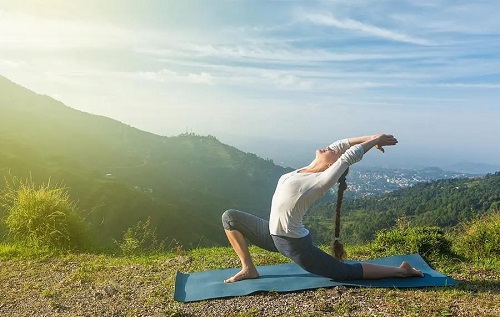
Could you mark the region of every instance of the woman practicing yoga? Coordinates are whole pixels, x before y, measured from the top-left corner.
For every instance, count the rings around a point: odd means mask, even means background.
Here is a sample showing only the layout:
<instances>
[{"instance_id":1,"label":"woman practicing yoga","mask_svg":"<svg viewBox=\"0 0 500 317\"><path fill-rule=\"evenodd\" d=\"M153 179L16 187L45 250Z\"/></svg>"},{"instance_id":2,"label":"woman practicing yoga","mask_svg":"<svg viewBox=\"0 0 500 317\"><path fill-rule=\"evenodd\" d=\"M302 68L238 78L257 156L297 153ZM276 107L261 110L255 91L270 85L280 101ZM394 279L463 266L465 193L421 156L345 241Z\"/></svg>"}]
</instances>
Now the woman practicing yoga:
<instances>
[{"instance_id":1,"label":"woman practicing yoga","mask_svg":"<svg viewBox=\"0 0 500 317\"><path fill-rule=\"evenodd\" d=\"M236 274L224 281L228 283L235 282L245 279L259 278L259 274L252 260L248 247L247 240L256 245L269 251L279 252L292 260L308 272L337 280L370 279L393 277L407 277L416 276L423 277L422 272L413 268L409 263L403 262L397 267L360 263L348 264L340 261L313 245L311 236L303 224L303 216L311 205L336 183L349 166L361 160L364 154L374 147L384 152L384 146L395 146L398 142L394 136L385 134L359 137L340 140L335 142L324 149L317 150L315 160L308 166L283 175L279 179L272 201L269 222L248 213L233 209L225 211L222 217L223 227L230 243L241 261L242 269Z\"/></svg>"}]
</instances>

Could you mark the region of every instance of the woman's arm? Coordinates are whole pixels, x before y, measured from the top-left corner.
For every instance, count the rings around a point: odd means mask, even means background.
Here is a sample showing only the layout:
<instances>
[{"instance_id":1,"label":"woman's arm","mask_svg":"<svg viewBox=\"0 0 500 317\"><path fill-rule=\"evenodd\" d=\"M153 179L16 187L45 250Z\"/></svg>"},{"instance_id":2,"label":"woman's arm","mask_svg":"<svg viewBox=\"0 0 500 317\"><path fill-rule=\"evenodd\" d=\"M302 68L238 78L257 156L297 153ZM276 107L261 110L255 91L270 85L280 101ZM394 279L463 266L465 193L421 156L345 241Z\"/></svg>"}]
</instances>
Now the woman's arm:
<instances>
[{"instance_id":1,"label":"woman's arm","mask_svg":"<svg viewBox=\"0 0 500 317\"><path fill-rule=\"evenodd\" d=\"M348 139L349 142L351 146L363 143L364 142L371 140L375 135L369 135L371 136L367 136L353 137Z\"/></svg>"},{"instance_id":2,"label":"woman's arm","mask_svg":"<svg viewBox=\"0 0 500 317\"><path fill-rule=\"evenodd\" d=\"M374 146L378 149L384 152L382 145L376 143L373 145L369 145L369 142L373 142L374 138L375 139L381 138L380 137L385 134L378 134L374 135L369 135L365 136L353 137L346 139L339 140L335 142L328 146L332 150L340 152L342 155L348 149L352 146L360 144L366 143L367 150ZM393 143L389 145L394 145ZM397 139L396 142L397 144Z\"/></svg>"},{"instance_id":3,"label":"woman's arm","mask_svg":"<svg viewBox=\"0 0 500 317\"><path fill-rule=\"evenodd\" d=\"M362 143L353 144L335 163L319 175L318 182L325 191L336 183L344 171L351 165L361 160L364 154L369 151L373 146L384 152L383 146L392 146L398 143L397 139L393 135L383 134L377 134L377 135L355 138L349 138L355 141L352 142L360 142Z\"/></svg>"}]
</instances>

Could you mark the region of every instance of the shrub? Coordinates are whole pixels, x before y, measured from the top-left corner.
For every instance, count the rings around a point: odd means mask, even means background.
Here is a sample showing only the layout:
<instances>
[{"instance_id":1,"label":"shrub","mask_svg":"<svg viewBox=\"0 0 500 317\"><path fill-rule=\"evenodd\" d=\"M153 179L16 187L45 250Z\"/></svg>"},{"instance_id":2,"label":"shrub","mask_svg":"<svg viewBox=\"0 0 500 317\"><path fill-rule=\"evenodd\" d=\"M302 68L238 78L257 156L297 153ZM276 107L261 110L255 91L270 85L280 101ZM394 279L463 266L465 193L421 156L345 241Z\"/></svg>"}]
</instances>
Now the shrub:
<instances>
[{"instance_id":1,"label":"shrub","mask_svg":"<svg viewBox=\"0 0 500 317\"><path fill-rule=\"evenodd\" d=\"M146 222L139 221L136 225L127 229L124 234L123 238L121 242L115 241L115 242L120 248L124 255L134 255L148 253L153 253L161 251L165 249L165 245L164 242L159 242L156 234L156 230L150 227L150 218L148 218Z\"/></svg>"},{"instance_id":2,"label":"shrub","mask_svg":"<svg viewBox=\"0 0 500 317\"><path fill-rule=\"evenodd\" d=\"M49 182L37 186L31 178L23 179L13 177L5 180L5 187L0 193L0 202L6 213L4 221L7 231L7 238L17 243L32 245L38 247L61 248L65 249L82 247L84 243L85 225L77 213L76 204L70 200L67 190L57 185L52 187Z\"/></svg>"},{"instance_id":3,"label":"shrub","mask_svg":"<svg viewBox=\"0 0 500 317\"><path fill-rule=\"evenodd\" d=\"M422 255L450 253L450 241L446 238L442 229L438 227L414 227L406 226L404 227L395 227L391 229L384 229L377 232L373 245L373 247L376 251L388 254L401 254L418 253Z\"/></svg>"},{"instance_id":4,"label":"shrub","mask_svg":"<svg viewBox=\"0 0 500 317\"><path fill-rule=\"evenodd\" d=\"M456 253L463 255L469 258L483 258L494 257L498 258L500 255L500 211L495 211L480 218L461 225L458 234L456 231L453 247Z\"/></svg>"}]
</instances>

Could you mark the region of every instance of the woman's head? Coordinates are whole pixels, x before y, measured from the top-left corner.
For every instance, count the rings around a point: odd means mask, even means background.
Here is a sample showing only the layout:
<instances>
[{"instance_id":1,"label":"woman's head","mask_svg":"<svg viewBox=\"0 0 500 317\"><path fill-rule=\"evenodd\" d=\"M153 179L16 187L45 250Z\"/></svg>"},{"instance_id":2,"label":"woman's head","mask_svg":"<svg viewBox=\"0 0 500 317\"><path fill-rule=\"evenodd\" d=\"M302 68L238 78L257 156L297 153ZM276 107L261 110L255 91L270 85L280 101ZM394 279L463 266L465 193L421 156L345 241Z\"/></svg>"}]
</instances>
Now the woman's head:
<instances>
[{"instance_id":1,"label":"woman's head","mask_svg":"<svg viewBox=\"0 0 500 317\"><path fill-rule=\"evenodd\" d=\"M334 162L338 160L341 155L340 152L336 151L333 150L328 147L327 148L321 149L316 150L316 156L314 161L313 162L314 165L318 170L323 171L330 167Z\"/></svg>"}]
</instances>

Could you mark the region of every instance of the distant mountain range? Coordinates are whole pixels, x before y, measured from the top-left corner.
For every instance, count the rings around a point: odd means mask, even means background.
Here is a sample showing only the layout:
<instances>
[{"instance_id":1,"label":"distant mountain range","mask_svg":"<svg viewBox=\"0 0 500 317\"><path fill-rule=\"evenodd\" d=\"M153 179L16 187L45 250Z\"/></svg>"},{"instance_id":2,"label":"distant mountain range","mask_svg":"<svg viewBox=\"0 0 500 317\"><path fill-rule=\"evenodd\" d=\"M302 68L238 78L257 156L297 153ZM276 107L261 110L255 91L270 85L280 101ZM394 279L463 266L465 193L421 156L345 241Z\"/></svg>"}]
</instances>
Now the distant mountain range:
<instances>
[{"instance_id":1,"label":"distant mountain range","mask_svg":"<svg viewBox=\"0 0 500 317\"><path fill-rule=\"evenodd\" d=\"M475 174L481 174L492 173L500 170L500 165L495 165L482 163L468 162L462 161L464 162L453 163L455 164L445 165L443 168L447 170L466 173Z\"/></svg>"}]
</instances>

